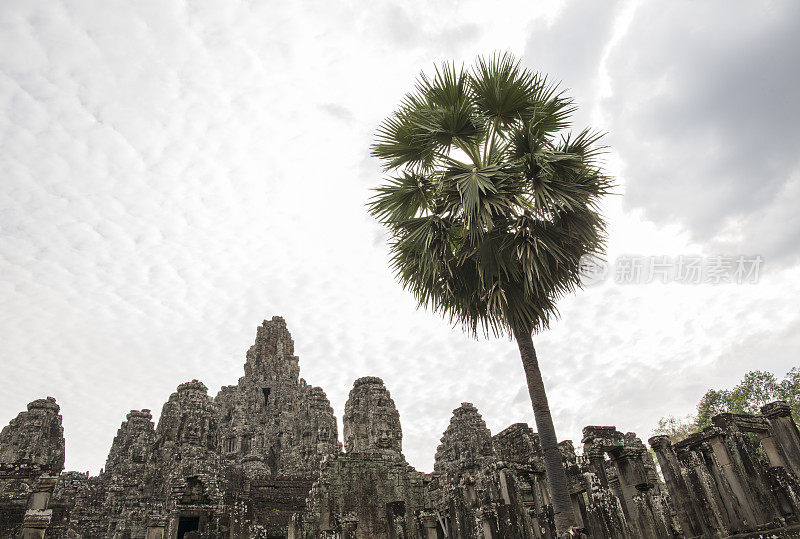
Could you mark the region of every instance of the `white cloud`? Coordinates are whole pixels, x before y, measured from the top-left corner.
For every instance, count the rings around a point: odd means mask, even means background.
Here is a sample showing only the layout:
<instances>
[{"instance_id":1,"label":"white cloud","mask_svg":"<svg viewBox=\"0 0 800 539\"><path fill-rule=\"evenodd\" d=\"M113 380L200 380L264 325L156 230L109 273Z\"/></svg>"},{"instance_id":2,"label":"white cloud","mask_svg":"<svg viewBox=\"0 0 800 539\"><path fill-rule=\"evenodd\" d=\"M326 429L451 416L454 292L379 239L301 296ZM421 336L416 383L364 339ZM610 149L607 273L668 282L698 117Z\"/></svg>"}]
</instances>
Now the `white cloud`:
<instances>
[{"instance_id":1,"label":"white cloud","mask_svg":"<svg viewBox=\"0 0 800 539\"><path fill-rule=\"evenodd\" d=\"M647 1L637 8L627 32L608 57L611 94L603 104L611 121L609 138L624 160L627 181L626 202L630 208L644 208L650 217L660 223L678 222L687 226L694 237L713 248L757 252L785 265L798 262L798 229L796 220L784 221L786 200L791 191L790 180L800 174L799 139L796 128L800 112L795 96L800 80L797 70L788 67L800 63L800 38L796 30L800 17L800 7L795 2L731 3L721 10L717 3L672 2L667 6ZM738 229L739 235L731 237L730 229ZM755 221L766 226L752 226Z\"/></svg>"},{"instance_id":2,"label":"white cloud","mask_svg":"<svg viewBox=\"0 0 800 539\"><path fill-rule=\"evenodd\" d=\"M0 423L5 424L32 399L51 394L61 403L67 441L67 467L96 472L102 466L115 431L129 409L147 407L156 412L179 383L197 377L215 390L238 379L257 324L275 314L284 315L294 336L303 378L325 389L339 417L354 379L369 374L383 377L400 410L409 462L430 471L435 448L453 409L466 400L476 404L494 433L516 421L532 421L516 347L508 341L473 341L431 313L416 311L414 301L392 280L381 230L363 211L370 189L380 177L377 163L366 156L375 127L411 87L415 73L439 60L471 61L475 54L507 49L527 53L526 64L538 66L531 43L553 60L545 68L584 94L589 108L606 107L602 116L618 122L613 105L600 101L599 65L624 7L581 20L554 53L554 40L577 9L570 3L513 6L488 13L483 3L333 5L325 4L122 2L69 3L7 1L0 19L0 298L0 379L7 381L0 396ZM601 286L562 302L562 321L536 339L560 435L577 439L586 423L611 423L646 436L660 415L686 413L707 387L734 382L749 368L788 370L798 349L794 303L799 288L788 267L769 273L760 284L747 287ZM668 224L644 210L630 211L618 197L608 204L612 225L611 254L708 252L687 218ZM641 182L628 138L609 159L627 190ZM641 45L621 39L607 59L614 99L621 95L619 67L613 56ZM564 48L588 33L593 36L591 51ZM668 45L655 43L656 52L669 59ZM767 227L751 215L745 227ZM750 184L743 180L736 189L744 197ZM781 221L794 223L785 203ZM648 210L645 189L637 203ZM647 73L654 85L663 73ZM797 190L788 183L784 200Z\"/></svg>"}]
</instances>

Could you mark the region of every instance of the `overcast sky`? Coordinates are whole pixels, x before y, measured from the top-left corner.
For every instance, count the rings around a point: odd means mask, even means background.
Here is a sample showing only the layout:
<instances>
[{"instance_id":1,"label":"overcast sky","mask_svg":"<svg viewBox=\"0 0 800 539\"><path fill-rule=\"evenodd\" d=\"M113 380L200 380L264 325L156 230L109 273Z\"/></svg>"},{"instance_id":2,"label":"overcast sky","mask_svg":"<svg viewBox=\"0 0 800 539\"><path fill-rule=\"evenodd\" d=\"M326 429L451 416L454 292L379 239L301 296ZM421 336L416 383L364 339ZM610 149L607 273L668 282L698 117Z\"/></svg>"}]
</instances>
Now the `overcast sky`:
<instances>
[{"instance_id":1,"label":"overcast sky","mask_svg":"<svg viewBox=\"0 0 800 539\"><path fill-rule=\"evenodd\" d=\"M61 406L67 444L66 469L100 471L120 422L131 408L152 408L155 415L179 383L198 377L216 394L220 386L236 382L260 321L282 314L294 336L302 377L325 390L339 419L354 378L367 375L382 376L400 411L406 458L419 469L430 472L436 447L453 411L463 400L475 403L493 433L532 416L516 345L506 340L475 341L416 304L389 272L384 232L365 212L364 203L383 175L368 150L377 126L411 88L418 72L446 59L469 63L479 54L511 50L529 67L559 79L581 107L575 122L608 131L608 171L617 178L619 194L607 202L610 229L609 278L560 303L561 319L535 339L559 437L579 441L582 426L601 423L648 437L661 416L689 414L707 388L732 386L750 369L784 373L800 362L800 212L800 2L665 2L527 1L488 8L486 2L329 2L0 0L0 425L4 425L32 400L51 394ZM757 283L618 283L619 256L696 256L710 265L714 257L762 256Z\"/></svg>"}]
</instances>

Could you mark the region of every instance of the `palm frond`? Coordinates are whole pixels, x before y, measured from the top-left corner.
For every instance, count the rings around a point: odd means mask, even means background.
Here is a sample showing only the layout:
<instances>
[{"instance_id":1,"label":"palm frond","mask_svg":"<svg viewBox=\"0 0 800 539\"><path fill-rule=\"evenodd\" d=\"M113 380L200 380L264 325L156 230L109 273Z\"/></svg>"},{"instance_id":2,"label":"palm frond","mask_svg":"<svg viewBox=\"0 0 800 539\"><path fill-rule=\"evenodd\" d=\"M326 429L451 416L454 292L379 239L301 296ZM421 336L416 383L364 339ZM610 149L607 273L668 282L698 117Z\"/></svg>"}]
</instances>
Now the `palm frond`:
<instances>
[{"instance_id":1,"label":"palm frond","mask_svg":"<svg viewBox=\"0 0 800 539\"><path fill-rule=\"evenodd\" d=\"M506 126L515 122L534 104L538 89L538 82L535 76L526 70L521 68L519 62L514 59L511 54L494 54L490 59L478 58L469 78L469 82L476 109L490 121Z\"/></svg>"},{"instance_id":2,"label":"palm frond","mask_svg":"<svg viewBox=\"0 0 800 539\"><path fill-rule=\"evenodd\" d=\"M403 172L400 176L389 178L385 184L374 189L375 193L368 204L369 212L382 222L387 223L402 221L418 215L429 209L431 201L434 195L434 187L430 179L421 174L410 172Z\"/></svg>"},{"instance_id":3,"label":"palm frond","mask_svg":"<svg viewBox=\"0 0 800 539\"><path fill-rule=\"evenodd\" d=\"M605 222L599 210L600 199L613 191L614 182L602 172L602 134L592 131L566 132L575 107L571 99L543 76L527 71L510 54L497 54L489 58L479 58L469 72L453 64L442 64L431 77L420 75L414 92L380 126L371 152L381 160L385 169L399 171L374 190L367 209L391 231L391 265L399 282L416 297L419 304L440 313L473 334L497 335L546 328L557 315L556 301L580 288L579 262L582 254L601 253L605 244Z\"/></svg>"}]
</instances>

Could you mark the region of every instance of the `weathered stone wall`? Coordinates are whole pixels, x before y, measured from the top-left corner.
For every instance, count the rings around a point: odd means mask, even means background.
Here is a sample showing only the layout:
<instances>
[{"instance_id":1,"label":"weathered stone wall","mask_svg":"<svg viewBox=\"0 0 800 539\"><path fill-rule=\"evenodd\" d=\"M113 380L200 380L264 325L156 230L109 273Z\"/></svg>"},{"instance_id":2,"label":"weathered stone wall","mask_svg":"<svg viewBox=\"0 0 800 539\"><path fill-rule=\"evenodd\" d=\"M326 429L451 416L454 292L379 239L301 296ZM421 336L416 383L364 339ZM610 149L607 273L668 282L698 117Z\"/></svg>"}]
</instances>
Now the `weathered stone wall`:
<instances>
[{"instance_id":1,"label":"weathered stone wall","mask_svg":"<svg viewBox=\"0 0 800 539\"><path fill-rule=\"evenodd\" d=\"M762 406L762 415L734 414L721 414L712 418L713 425L673 445L666 436L656 436L650 439L650 444L656 454L684 534L690 537L725 537L737 534L761 534L768 536L790 527L800 527L800 483L797 476L800 442L800 435L786 403L779 401Z\"/></svg>"},{"instance_id":2,"label":"weathered stone wall","mask_svg":"<svg viewBox=\"0 0 800 539\"><path fill-rule=\"evenodd\" d=\"M294 343L283 319L275 317L258 328L255 344L249 350L244 368L245 374L236 385L223 387L215 399L218 412L220 451L226 465L241 466L251 479L273 476L294 476L302 478L315 474L323 455L336 453L340 449L336 422L332 408L323 390L309 385L299 377L299 359L294 355Z\"/></svg>"},{"instance_id":3,"label":"weathered stone wall","mask_svg":"<svg viewBox=\"0 0 800 539\"><path fill-rule=\"evenodd\" d=\"M49 507L50 499L58 477L64 466L65 445L61 416L54 398L36 399L27 405L27 410L18 414L0 433L0 537L15 537L25 534L31 537L41 536L52 521L52 511Z\"/></svg>"},{"instance_id":4,"label":"weathered stone wall","mask_svg":"<svg viewBox=\"0 0 800 539\"><path fill-rule=\"evenodd\" d=\"M70 517L73 513L76 502L80 492L84 491L89 480L89 472L84 473L73 471L61 473L59 476L50 501L50 507L53 511L52 520L47 532L48 536L55 537L66 537L69 527Z\"/></svg>"},{"instance_id":5,"label":"weathered stone wall","mask_svg":"<svg viewBox=\"0 0 800 539\"><path fill-rule=\"evenodd\" d=\"M62 422L58 406L54 398L48 397L44 399L37 399L27 405L27 411L22 412L0 431L0 464L8 469L12 466L30 471L35 470L57 474L63 469L65 452Z\"/></svg>"},{"instance_id":6,"label":"weathered stone wall","mask_svg":"<svg viewBox=\"0 0 800 539\"><path fill-rule=\"evenodd\" d=\"M407 464L402 454L402 433L397 409L382 380L376 377L364 377L355 381L346 404L343 424L346 452L324 459L321 464L318 481L313 484L308 500L308 509L296 517L291 537L310 539L322 536L331 536L354 539L427 538L426 532L418 517L427 505L426 476Z\"/></svg>"},{"instance_id":7,"label":"weathered stone wall","mask_svg":"<svg viewBox=\"0 0 800 539\"><path fill-rule=\"evenodd\" d=\"M64 440L58 406L52 397L33 401L0 434L0 537L152 539L336 538L341 539L443 539L556 538L539 436L527 424L514 424L493 437L475 406L466 402L454 410L436 451L433 474L418 473L403 457L400 414L380 377L356 379L345 406L343 422L344 452L333 411L324 391L301 380L294 344L283 319L277 316L260 326L245 361L243 377L211 398L205 385L196 379L179 385L163 406L157 427L148 409L130 411L120 426L101 474L63 472ZM800 433L785 402L763 406L761 415L722 414L713 418L713 426L674 445L664 436L650 438L666 488L651 455L639 438L610 426L586 426L579 451L569 440L559 444L575 514L584 537L603 539L755 537L785 537L800 530Z\"/></svg>"},{"instance_id":8,"label":"weathered stone wall","mask_svg":"<svg viewBox=\"0 0 800 539\"><path fill-rule=\"evenodd\" d=\"M237 491L237 502L232 505L235 509L232 519L233 537L286 537L294 515L305 510L307 497L314 481L294 478L270 478L243 482L241 489Z\"/></svg>"},{"instance_id":9,"label":"weathered stone wall","mask_svg":"<svg viewBox=\"0 0 800 539\"><path fill-rule=\"evenodd\" d=\"M346 403L343 421L343 431L345 447L348 453L369 452L379 452L397 456L402 453L402 431L399 419L399 414L391 397L380 378L368 376L357 379Z\"/></svg>"},{"instance_id":10,"label":"weathered stone wall","mask_svg":"<svg viewBox=\"0 0 800 539\"><path fill-rule=\"evenodd\" d=\"M107 503L108 483L102 475L98 477L87 477L86 481L78 487L73 502L71 497L72 493L67 491L58 496L57 501L66 506L73 505L68 518L66 538L74 538L115 537L109 534L109 524L112 515Z\"/></svg>"}]
</instances>

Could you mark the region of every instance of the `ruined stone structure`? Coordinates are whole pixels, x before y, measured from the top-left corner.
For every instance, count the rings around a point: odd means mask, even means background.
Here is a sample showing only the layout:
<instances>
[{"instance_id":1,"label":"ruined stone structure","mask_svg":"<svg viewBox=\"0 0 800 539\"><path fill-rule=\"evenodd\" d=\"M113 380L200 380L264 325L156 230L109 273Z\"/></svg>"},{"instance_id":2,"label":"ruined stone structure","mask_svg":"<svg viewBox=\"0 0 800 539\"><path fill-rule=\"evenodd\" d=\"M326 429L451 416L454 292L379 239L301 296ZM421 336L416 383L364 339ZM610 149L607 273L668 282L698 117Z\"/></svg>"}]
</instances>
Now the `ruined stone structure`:
<instances>
[{"instance_id":1,"label":"ruined stone structure","mask_svg":"<svg viewBox=\"0 0 800 539\"><path fill-rule=\"evenodd\" d=\"M531 477L501 461L503 448L509 452L508 456L530 463L530 459L522 456L516 449L526 450L531 448L515 448L510 436L502 436L503 443L495 450L490 432L476 408L471 403L463 403L454 412L436 451L433 479L430 490L432 505L442 531L448 536L468 538L497 537L541 537L541 529L531 488ZM544 517L544 527L551 532L552 518Z\"/></svg>"},{"instance_id":2,"label":"ruined stone structure","mask_svg":"<svg viewBox=\"0 0 800 539\"><path fill-rule=\"evenodd\" d=\"M663 435L650 438L650 443L657 456L681 526L687 536L720 537L763 531L766 538L775 530L800 528L800 435L786 403L778 401L761 407L762 415L755 415L725 413L712 418L713 425L675 444Z\"/></svg>"},{"instance_id":3,"label":"ruined stone structure","mask_svg":"<svg viewBox=\"0 0 800 539\"><path fill-rule=\"evenodd\" d=\"M50 498L58 477L64 466L65 444L59 407L51 396L28 403L27 410L20 413L0 433L0 537L22 537L29 538L42 537L52 518L52 511L49 507Z\"/></svg>"},{"instance_id":4,"label":"ruined stone structure","mask_svg":"<svg viewBox=\"0 0 800 539\"><path fill-rule=\"evenodd\" d=\"M345 407L343 424L346 452L331 456L323 461L318 480L311 489L307 510L297 515L292 530L292 537L310 539L322 536L335 536L363 539L378 537L423 539L427 536L417 516L426 509L426 476L407 464L402 453L402 433L398 413L395 404L380 378L365 377L356 380Z\"/></svg>"},{"instance_id":5,"label":"ruined stone structure","mask_svg":"<svg viewBox=\"0 0 800 539\"><path fill-rule=\"evenodd\" d=\"M236 386L224 387L212 400L204 384L196 380L181 384L164 405L156 427L148 409L130 411L115 437L104 469L97 478L75 472L63 473L64 441L58 404L51 398L34 401L0 434L0 537L88 537L164 539L182 537L286 537L292 516L302 509L323 457L340 452L335 415L324 392L299 378L298 358L293 355L294 344L282 318L275 317L258 328L256 341L247 354L245 373Z\"/></svg>"},{"instance_id":6,"label":"ruined stone structure","mask_svg":"<svg viewBox=\"0 0 800 539\"><path fill-rule=\"evenodd\" d=\"M581 465L576 461L576 469L569 469L573 492L573 501L586 527L592 530L596 537L608 537L655 538L680 536L680 528L674 521L670 501L659 480L653 459L640 439L632 433L623 434L612 427L593 427L585 427L583 432L584 454ZM582 491L586 496L574 495Z\"/></svg>"},{"instance_id":7,"label":"ruined stone structure","mask_svg":"<svg viewBox=\"0 0 800 539\"><path fill-rule=\"evenodd\" d=\"M282 319L273 319L272 323L266 323L258 328L256 343L248 350L244 377L239 379L238 385L223 387L215 399L217 409L224 464L242 467L249 479L269 477L309 477L316 473L322 456L339 451L336 420L329 402L323 390L309 385L299 377L298 359L294 354L294 343Z\"/></svg>"},{"instance_id":8,"label":"ruined stone structure","mask_svg":"<svg viewBox=\"0 0 800 539\"><path fill-rule=\"evenodd\" d=\"M415 471L403 457L401 417L382 379L369 376L356 380L344 407L342 447L333 410L324 392L301 379L293 342L282 318L275 317L258 328L255 344L248 350L243 377L211 398L205 385L197 380L180 384L164 405L156 425L149 409L132 410L121 423L100 476L64 471L64 438L58 406L53 398L35 400L0 432L0 537L36 538L193 539L201 538L476 539L523 538L556 539L539 435L526 424L516 423L493 437L475 406L467 402L455 409L436 452L433 473ZM639 437L608 426L588 426L584 430L581 452L569 440L559 444L575 512L584 537L625 539L652 538L790 537L800 529L800 434L784 402L763 406L761 415L722 414L712 419L714 425L673 445L664 435L649 439L661 470Z\"/></svg>"}]
</instances>

